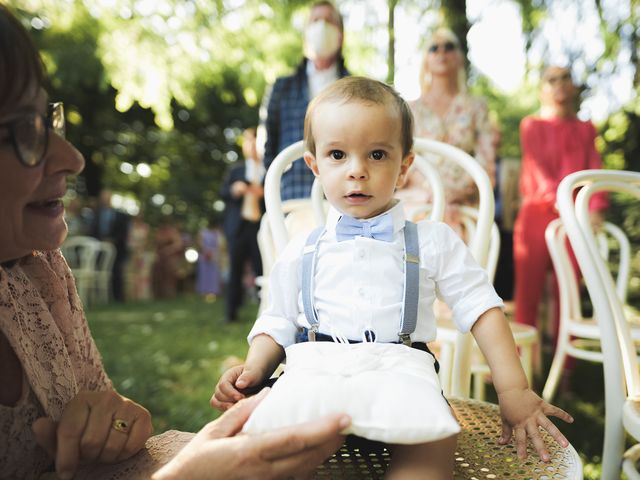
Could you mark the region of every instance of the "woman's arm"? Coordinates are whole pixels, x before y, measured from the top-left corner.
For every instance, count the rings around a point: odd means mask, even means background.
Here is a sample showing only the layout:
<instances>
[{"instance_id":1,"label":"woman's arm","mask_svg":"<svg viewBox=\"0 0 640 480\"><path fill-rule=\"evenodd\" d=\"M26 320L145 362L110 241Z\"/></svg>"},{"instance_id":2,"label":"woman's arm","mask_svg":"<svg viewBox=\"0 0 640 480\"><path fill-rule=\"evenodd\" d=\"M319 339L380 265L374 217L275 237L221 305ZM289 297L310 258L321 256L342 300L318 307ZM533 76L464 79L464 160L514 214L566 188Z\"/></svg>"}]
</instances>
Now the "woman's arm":
<instances>
[{"instance_id":1,"label":"woman's arm","mask_svg":"<svg viewBox=\"0 0 640 480\"><path fill-rule=\"evenodd\" d=\"M345 438L339 433L351 423L347 416L336 414L325 417L297 426L284 428L257 435L244 435L239 433L251 413L268 392L266 388L262 393L240 402L216 420L206 425L189 444L185 446L175 458L153 475L152 480L190 479L227 480L254 478L266 479L302 477L306 478L318 465L339 448Z\"/></svg>"}]
</instances>

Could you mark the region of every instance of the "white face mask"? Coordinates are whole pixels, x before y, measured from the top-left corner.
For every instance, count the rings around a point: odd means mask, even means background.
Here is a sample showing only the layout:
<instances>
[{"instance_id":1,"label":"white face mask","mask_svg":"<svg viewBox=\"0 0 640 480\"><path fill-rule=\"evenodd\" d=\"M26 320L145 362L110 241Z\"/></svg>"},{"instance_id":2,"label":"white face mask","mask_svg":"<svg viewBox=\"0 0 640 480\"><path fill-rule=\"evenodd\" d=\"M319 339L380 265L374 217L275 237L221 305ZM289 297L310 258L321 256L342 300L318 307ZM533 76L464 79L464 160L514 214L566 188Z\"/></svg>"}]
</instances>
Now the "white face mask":
<instances>
[{"instance_id":1,"label":"white face mask","mask_svg":"<svg viewBox=\"0 0 640 480\"><path fill-rule=\"evenodd\" d=\"M335 55L340 47L340 31L336 26L323 20L318 20L308 25L305 32L305 56L311 60L322 59L326 59Z\"/></svg>"}]
</instances>

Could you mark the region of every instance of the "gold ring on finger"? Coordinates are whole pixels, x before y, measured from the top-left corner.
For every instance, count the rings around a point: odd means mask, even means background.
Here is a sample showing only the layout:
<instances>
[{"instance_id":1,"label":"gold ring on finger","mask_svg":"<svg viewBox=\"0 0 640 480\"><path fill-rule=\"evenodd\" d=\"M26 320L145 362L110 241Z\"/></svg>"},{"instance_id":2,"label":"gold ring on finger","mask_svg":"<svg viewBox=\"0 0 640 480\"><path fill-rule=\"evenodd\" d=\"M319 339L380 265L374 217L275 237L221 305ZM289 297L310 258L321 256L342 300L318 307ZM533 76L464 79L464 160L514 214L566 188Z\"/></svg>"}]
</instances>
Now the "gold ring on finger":
<instances>
[{"instance_id":1,"label":"gold ring on finger","mask_svg":"<svg viewBox=\"0 0 640 480\"><path fill-rule=\"evenodd\" d=\"M127 434L129 431L129 422L123 419L115 418L112 423L112 428L117 431L123 433Z\"/></svg>"}]
</instances>

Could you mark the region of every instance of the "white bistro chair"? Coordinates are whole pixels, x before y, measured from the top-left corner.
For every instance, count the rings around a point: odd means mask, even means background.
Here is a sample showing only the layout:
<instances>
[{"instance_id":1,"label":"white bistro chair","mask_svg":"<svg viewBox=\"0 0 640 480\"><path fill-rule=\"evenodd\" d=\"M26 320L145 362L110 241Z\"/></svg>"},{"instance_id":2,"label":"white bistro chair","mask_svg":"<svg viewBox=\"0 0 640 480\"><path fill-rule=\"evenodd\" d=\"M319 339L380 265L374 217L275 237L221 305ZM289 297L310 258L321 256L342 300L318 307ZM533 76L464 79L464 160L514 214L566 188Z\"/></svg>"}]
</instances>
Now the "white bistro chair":
<instances>
[{"instance_id":1,"label":"white bistro chair","mask_svg":"<svg viewBox=\"0 0 640 480\"><path fill-rule=\"evenodd\" d=\"M579 285L567 246L567 236L561 219L557 219L549 223L545 233L546 242L549 250L557 280L559 291L559 306L560 313L558 339L552 363L543 391L543 398L550 402L554 397L567 357L601 363L603 362L603 354L600 348L601 331L595 318L585 318L582 313ZM629 278L631 253L629 240L621 228L609 222L604 222L601 232L597 233L598 252L605 261L611 262L609 239L617 245L618 256L616 282L616 293L623 306L626 300L627 286ZM640 341L640 325L630 325L632 335L635 341Z\"/></svg>"},{"instance_id":2,"label":"white bistro chair","mask_svg":"<svg viewBox=\"0 0 640 480\"><path fill-rule=\"evenodd\" d=\"M461 479L492 478L529 479L536 478L582 479L581 461L573 447L561 448L548 435L543 433L552 461L546 464L539 460L535 451L529 449L529 458L524 462L518 461L514 445L500 446L496 443L501 431L498 405L469 399L470 381L470 367L472 340L469 334L458 333L454 352L452 392L456 398L448 398L463 429L459 436L453 477ZM489 252L489 240L491 224L493 220L493 194L487 174L475 160L457 148L438 142L416 138L414 147L417 154L427 151L446 156L465 168L479 185L480 199L476 228L478 232L471 241L471 250L480 265L486 265ZM274 160L267 172L265 183L265 204L276 253L281 252L287 244L289 235L286 226L280 192L281 175L294 160L302 156L304 149L302 141L285 148ZM388 452L378 455L363 456L357 451L349 451L343 448L316 470L315 478L357 478L370 479L383 478L390 459Z\"/></svg>"},{"instance_id":3,"label":"white bistro chair","mask_svg":"<svg viewBox=\"0 0 640 480\"><path fill-rule=\"evenodd\" d=\"M111 300L112 292L111 283L113 266L116 255L116 248L113 243L106 241L99 241L96 257L94 288L95 300L101 303L107 303Z\"/></svg>"},{"instance_id":4,"label":"white bistro chair","mask_svg":"<svg viewBox=\"0 0 640 480\"><path fill-rule=\"evenodd\" d=\"M601 334L600 341L602 352L605 388L605 426L602 468L602 479L619 479L622 467L629 479L640 479L637 466L640 455L640 443L625 452L625 433L634 438L636 442L640 441L640 371L636 350L624 312L623 306L607 263L603 259L590 224L588 209L589 199L593 193L601 191L623 192L640 200L640 173L636 172L605 170L586 170L571 174L564 178L558 187L557 200L561 218L582 273L589 293ZM574 191L581 187L574 204Z\"/></svg>"},{"instance_id":5,"label":"white bistro chair","mask_svg":"<svg viewBox=\"0 0 640 480\"><path fill-rule=\"evenodd\" d=\"M72 236L67 238L61 247L61 251L73 273L75 280L78 293L80 298L86 307L90 304L96 276L96 261L100 242L95 238L87 236Z\"/></svg>"}]
</instances>

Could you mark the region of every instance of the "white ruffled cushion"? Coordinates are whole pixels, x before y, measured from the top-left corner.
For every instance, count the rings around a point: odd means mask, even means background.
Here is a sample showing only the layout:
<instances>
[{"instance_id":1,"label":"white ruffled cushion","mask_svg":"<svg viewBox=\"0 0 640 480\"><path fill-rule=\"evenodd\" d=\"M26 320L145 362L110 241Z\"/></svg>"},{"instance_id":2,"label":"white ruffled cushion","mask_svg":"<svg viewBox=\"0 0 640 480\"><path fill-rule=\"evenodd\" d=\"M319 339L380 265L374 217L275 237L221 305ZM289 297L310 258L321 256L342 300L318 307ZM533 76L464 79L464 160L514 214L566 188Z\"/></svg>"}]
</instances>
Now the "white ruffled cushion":
<instances>
[{"instance_id":1,"label":"white ruffled cushion","mask_svg":"<svg viewBox=\"0 0 640 480\"><path fill-rule=\"evenodd\" d=\"M432 355L400 344L364 343L350 345L330 342L306 342L287 347L285 373L278 380L266 398L260 403L244 426L243 432L259 433L316 419L331 413L346 413L353 419L350 427L344 432L392 444L412 444L429 442L445 438L459 432L460 428L442 394Z\"/></svg>"}]
</instances>

